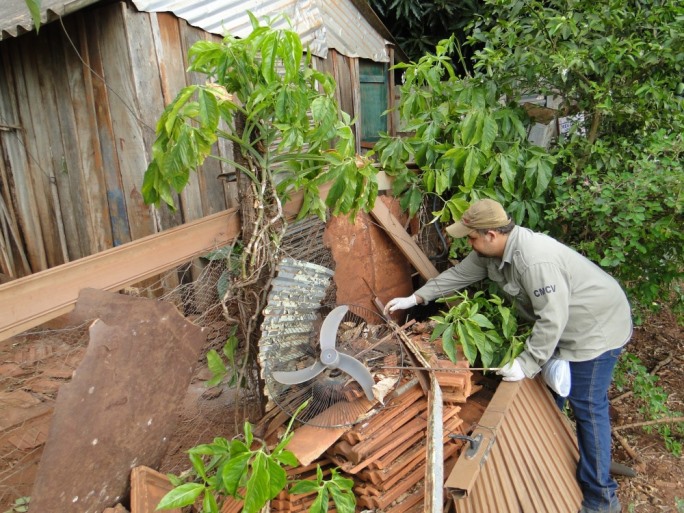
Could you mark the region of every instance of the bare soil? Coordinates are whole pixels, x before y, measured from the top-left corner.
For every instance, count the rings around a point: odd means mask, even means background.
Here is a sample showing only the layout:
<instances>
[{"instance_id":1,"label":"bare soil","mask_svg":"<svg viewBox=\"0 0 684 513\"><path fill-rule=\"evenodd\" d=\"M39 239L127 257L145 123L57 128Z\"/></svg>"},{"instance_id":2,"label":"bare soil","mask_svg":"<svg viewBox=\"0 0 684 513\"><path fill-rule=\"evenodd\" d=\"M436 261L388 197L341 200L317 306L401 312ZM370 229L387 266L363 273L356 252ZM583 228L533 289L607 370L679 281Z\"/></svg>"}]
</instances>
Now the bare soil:
<instances>
[{"instance_id":1,"label":"bare soil","mask_svg":"<svg viewBox=\"0 0 684 513\"><path fill-rule=\"evenodd\" d=\"M641 427L618 429L624 425L650 420L641 411L643 404L632 395L613 388L611 392L613 424L622 441L615 435L613 442L614 460L630 467L638 473L635 477L618 476L618 494L623 505L623 512L651 513L684 512L684 458L677 457L667 450L662 438L656 431L647 432ZM224 388L206 389L207 371L200 366L186 396L179 406L177 428L166 456L161 465L160 472L179 474L190 467L185 451L194 445L211 441L217 436L231 438L245 419L256 423L257 405L234 397L232 391ZM0 344L0 394L18 391L25 393L27 404L10 406L27 409L42 401L54 400L59 386L78 362L73 360L83 353L83 341L51 346L49 340L38 340L30 347L15 342ZM672 314L662 313L652 317L642 326L636 327L633 338L626 350L639 358L649 371L653 371L667 396L667 407L680 415L684 414L684 340L683 331ZM46 432L45 415L40 415L21 426L0 424L0 513L8 510L16 498L29 495L42 448L38 442L27 443L25 434L37 432L44 439ZM55 370L55 363L60 363L59 372ZM1 411L0 420L5 417L6 411ZM7 403L0 403L0 407L6 408ZM684 438L678 434L680 443Z\"/></svg>"},{"instance_id":2,"label":"bare soil","mask_svg":"<svg viewBox=\"0 0 684 513\"><path fill-rule=\"evenodd\" d=\"M613 437L614 460L629 466L638 472L636 477L617 477L619 486L618 494L623 506L623 512L649 513L684 512L684 456L677 457L667 450L662 437L654 429L649 433L642 427L619 429L620 426L650 420L640 411L644 406L643 401L637 400L632 393L626 394L613 388L610 394L611 399L613 428L617 428L617 434L624 439L624 444L634 452L631 456L617 438ZM647 369L658 377L657 386L661 387L667 395L667 407L680 416L684 414L684 338L682 328L671 313L662 313L652 317L641 326L636 327L632 339L624 351L635 354ZM684 444L684 436L678 434L675 439Z\"/></svg>"}]
</instances>

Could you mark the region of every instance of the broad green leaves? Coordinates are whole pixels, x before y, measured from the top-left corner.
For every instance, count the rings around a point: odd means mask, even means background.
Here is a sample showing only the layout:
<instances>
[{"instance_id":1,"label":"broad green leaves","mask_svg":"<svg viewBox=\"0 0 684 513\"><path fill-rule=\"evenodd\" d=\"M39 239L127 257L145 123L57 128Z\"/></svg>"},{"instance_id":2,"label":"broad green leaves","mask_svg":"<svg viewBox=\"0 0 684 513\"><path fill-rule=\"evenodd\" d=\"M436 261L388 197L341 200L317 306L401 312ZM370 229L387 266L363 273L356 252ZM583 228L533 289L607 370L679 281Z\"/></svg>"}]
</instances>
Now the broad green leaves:
<instances>
[{"instance_id":1,"label":"broad green leaves","mask_svg":"<svg viewBox=\"0 0 684 513\"><path fill-rule=\"evenodd\" d=\"M316 481L310 480L288 482L285 466L295 467L299 464L295 456L285 448L292 437L292 427L296 414L291 420L279 443L269 451L264 443L254 438L251 424L245 422L242 437L236 437L230 441L219 437L211 443L194 446L188 452L193 471L189 482L172 475L168 476L175 488L166 494L157 506L158 510L178 508L201 504L201 513L219 513L225 497L229 496L242 501L242 512L247 513L257 513L282 490L287 489L292 494L317 493L311 512L327 512L330 497L339 513L354 513L356 501L352 491L353 481L343 477L333 468L328 479L324 479L322 469L318 467ZM296 413L307 407L305 402Z\"/></svg>"},{"instance_id":2,"label":"broad green leaves","mask_svg":"<svg viewBox=\"0 0 684 513\"><path fill-rule=\"evenodd\" d=\"M250 13L253 31L247 38L238 39L229 35L220 43L205 41L196 42L189 51L190 71L206 75L208 83L185 87L165 110L157 125L157 137L152 150L152 159L145 174L142 191L145 202L157 204L163 202L175 209L176 195L184 190L191 173L201 166L206 158L218 158L212 146L221 138L232 142L247 160L247 166L221 157L222 162L234 166L253 180L260 190L275 190L282 202L296 191L303 191L305 208L299 215L316 214L324 218L327 206L334 213L355 213L362 209L370 210L377 195L376 172L370 160L358 157L350 118L340 110L335 98L335 84L332 77L313 68L297 33L291 30L276 30L263 25ZM334 182L334 193L328 196L324 206L319 196L319 188L327 182ZM244 121L244 126L236 127L236 117Z\"/></svg>"},{"instance_id":3,"label":"broad green leaves","mask_svg":"<svg viewBox=\"0 0 684 513\"><path fill-rule=\"evenodd\" d=\"M397 66L406 69L399 110L408 136L399 138L382 135L374 150L384 169L395 177L394 192L402 195L402 206L415 215L425 194L437 194L447 203L443 209L435 213L442 221L449 221L464 210L461 206L481 197L494 197L507 206L516 201L526 201L526 208L536 211L533 219L540 219L540 199L545 193L550 180L554 159L544 151L529 144L524 124L526 117L523 111L501 103L503 92L494 81L481 77L458 78L446 54L453 46L453 38L438 46L436 55L425 55L419 62ZM407 166L411 161L418 167L418 173Z\"/></svg>"},{"instance_id":4,"label":"broad green leaves","mask_svg":"<svg viewBox=\"0 0 684 513\"><path fill-rule=\"evenodd\" d=\"M529 327L519 325L510 308L504 305L502 299L493 294L487 299L481 291L470 297L467 291L439 301L455 304L444 314L431 317L437 323L431 337L433 341L441 337L443 349L449 358L456 363L458 359L457 347L461 347L464 355L472 366L479 359L482 367L500 367L517 356L522 351Z\"/></svg>"}]
</instances>

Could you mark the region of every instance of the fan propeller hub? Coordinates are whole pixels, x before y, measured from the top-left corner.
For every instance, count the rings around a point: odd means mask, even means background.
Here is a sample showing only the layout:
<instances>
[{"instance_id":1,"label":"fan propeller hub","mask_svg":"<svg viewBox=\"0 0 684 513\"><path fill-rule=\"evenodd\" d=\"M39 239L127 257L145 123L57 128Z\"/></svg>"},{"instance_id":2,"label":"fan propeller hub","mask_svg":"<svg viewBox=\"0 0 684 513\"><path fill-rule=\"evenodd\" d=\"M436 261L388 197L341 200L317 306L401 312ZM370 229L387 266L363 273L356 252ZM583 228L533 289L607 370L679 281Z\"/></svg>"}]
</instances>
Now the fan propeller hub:
<instances>
[{"instance_id":1,"label":"fan propeller hub","mask_svg":"<svg viewBox=\"0 0 684 513\"><path fill-rule=\"evenodd\" d=\"M337 350L333 349L326 349L321 352L320 359L321 362L328 367L337 368L339 361L339 354Z\"/></svg>"}]
</instances>

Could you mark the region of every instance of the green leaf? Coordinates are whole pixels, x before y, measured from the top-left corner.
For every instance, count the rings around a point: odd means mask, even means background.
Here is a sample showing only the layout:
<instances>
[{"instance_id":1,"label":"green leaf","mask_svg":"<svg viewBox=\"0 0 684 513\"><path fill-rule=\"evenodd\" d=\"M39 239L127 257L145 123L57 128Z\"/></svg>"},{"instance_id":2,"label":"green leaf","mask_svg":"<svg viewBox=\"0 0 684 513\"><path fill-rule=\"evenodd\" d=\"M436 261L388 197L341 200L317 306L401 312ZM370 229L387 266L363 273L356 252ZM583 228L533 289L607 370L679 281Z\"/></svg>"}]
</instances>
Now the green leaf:
<instances>
[{"instance_id":1,"label":"green leaf","mask_svg":"<svg viewBox=\"0 0 684 513\"><path fill-rule=\"evenodd\" d=\"M459 323L457 326L457 331L459 336L459 340L463 349L464 355L471 365L474 365L477 357L477 349L464 325Z\"/></svg>"},{"instance_id":2,"label":"green leaf","mask_svg":"<svg viewBox=\"0 0 684 513\"><path fill-rule=\"evenodd\" d=\"M207 476L205 467L204 462L202 456L190 450L188 455L191 463L192 463L193 468L198 475L205 481L207 480Z\"/></svg>"},{"instance_id":3,"label":"green leaf","mask_svg":"<svg viewBox=\"0 0 684 513\"><path fill-rule=\"evenodd\" d=\"M300 480L290 487L289 493L294 495L311 493L319 489L319 485L315 481L309 480Z\"/></svg>"},{"instance_id":4,"label":"green leaf","mask_svg":"<svg viewBox=\"0 0 684 513\"><path fill-rule=\"evenodd\" d=\"M205 485L198 483L186 483L172 490L165 495L157 506L156 510L179 508L193 504L200 495L205 489Z\"/></svg>"},{"instance_id":5,"label":"green leaf","mask_svg":"<svg viewBox=\"0 0 684 513\"><path fill-rule=\"evenodd\" d=\"M453 338L454 330L454 324L449 324L443 334L442 339L442 345L445 352L449 358L453 362L457 362L457 357L455 345L455 342Z\"/></svg>"},{"instance_id":6,"label":"green leaf","mask_svg":"<svg viewBox=\"0 0 684 513\"><path fill-rule=\"evenodd\" d=\"M264 453L258 452L252 462L251 467L251 473L246 484L243 513L258 513L270 498L270 481L266 461Z\"/></svg>"},{"instance_id":7,"label":"green leaf","mask_svg":"<svg viewBox=\"0 0 684 513\"><path fill-rule=\"evenodd\" d=\"M238 488L241 486L241 482L247 470L249 461L252 453L246 452L232 457L223 468L220 477L224 488L228 494L234 497L236 496Z\"/></svg>"},{"instance_id":8,"label":"green leaf","mask_svg":"<svg viewBox=\"0 0 684 513\"><path fill-rule=\"evenodd\" d=\"M199 89L199 116L203 125L203 129L209 130L213 133L217 129L219 118L219 114L218 103L215 96L211 92L206 89Z\"/></svg>"},{"instance_id":9,"label":"green leaf","mask_svg":"<svg viewBox=\"0 0 684 513\"><path fill-rule=\"evenodd\" d=\"M489 319L483 315L478 313L470 317L470 321L471 320L477 324L478 326L493 329L495 329L495 327Z\"/></svg>"},{"instance_id":10,"label":"green leaf","mask_svg":"<svg viewBox=\"0 0 684 513\"><path fill-rule=\"evenodd\" d=\"M491 149L498 134L498 125L495 119L491 116L487 115L484 120L482 136L481 147L483 153L488 154Z\"/></svg>"},{"instance_id":11,"label":"green leaf","mask_svg":"<svg viewBox=\"0 0 684 513\"><path fill-rule=\"evenodd\" d=\"M223 361L217 351L212 348L207 354L208 369L212 372L213 375L225 375L226 371L226 367Z\"/></svg>"},{"instance_id":12,"label":"green leaf","mask_svg":"<svg viewBox=\"0 0 684 513\"><path fill-rule=\"evenodd\" d=\"M287 481L287 473L279 464L279 463L270 457L265 457L266 465L266 474L269 480L268 495L268 500L274 498L279 492L285 488Z\"/></svg>"},{"instance_id":13,"label":"green leaf","mask_svg":"<svg viewBox=\"0 0 684 513\"><path fill-rule=\"evenodd\" d=\"M331 486L329 490L337 510L340 513L354 513L356 505L356 500L354 494L347 490L343 490L335 486Z\"/></svg>"},{"instance_id":14,"label":"green leaf","mask_svg":"<svg viewBox=\"0 0 684 513\"><path fill-rule=\"evenodd\" d=\"M210 490L206 490L204 494L203 501L203 509L202 513L218 513L219 511L218 505L216 499L214 495Z\"/></svg>"},{"instance_id":15,"label":"green leaf","mask_svg":"<svg viewBox=\"0 0 684 513\"><path fill-rule=\"evenodd\" d=\"M472 148L467 157L464 169L464 184L467 189L472 189L476 181L482 170L482 155L477 148Z\"/></svg>"},{"instance_id":16,"label":"green leaf","mask_svg":"<svg viewBox=\"0 0 684 513\"><path fill-rule=\"evenodd\" d=\"M278 453L277 458L278 461L283 464L288 465L292 467L297 467L299 464L299 462L294 454L290 451L283 451Z\"/></svg>"},{"instance_id":17,"label":"green leaf","mask_svg":"<svg viewBox=\"0 0 684 513\"><path fill-rule=\"evenodd\" d=\"M27 6L31 15L32 20L34 25L36 29L36 33L38 33L41 25L41 18L40 14L41 6L41 0L25 0Z\"/></svg>"},{"instance_id":18,"label":"green leaf","mask_svg":"<svg viewBox=\"0 0 684 513\"><path fill-rule=\"evenodd\" d=\"M319 489L319 492L316 498L310 507L309 513L325 513L328 511L329 493L327 487L323 487Z\"/></svg>"},{"instance_id":19,"label":"green leaf","mask_svg":"<svg viewBox=\"0 0 684 513\"><path fill-rule=\"evenodd\" d=\"M512 194L514 192L515 180L515 171L513 168L509 159L506 155L501 154L496 157L500 165L502 185L505 191Z\"/></svg>"}]
</instances>

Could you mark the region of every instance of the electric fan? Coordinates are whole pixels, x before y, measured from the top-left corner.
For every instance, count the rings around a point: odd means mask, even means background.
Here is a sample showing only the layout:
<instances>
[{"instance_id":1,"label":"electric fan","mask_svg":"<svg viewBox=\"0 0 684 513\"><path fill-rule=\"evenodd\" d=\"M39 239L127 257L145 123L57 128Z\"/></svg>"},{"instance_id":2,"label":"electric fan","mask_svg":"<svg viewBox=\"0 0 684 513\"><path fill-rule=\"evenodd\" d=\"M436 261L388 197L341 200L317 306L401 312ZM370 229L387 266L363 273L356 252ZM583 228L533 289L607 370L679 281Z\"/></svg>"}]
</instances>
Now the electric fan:
<instances>
[{"instance_id":1,"label":"electric fan","mask_svg":"<svg viewBox=\"0 0 684 513\"><path fill-rule=\"evenodd\" d=\"M313 330L307 334L295 330L291 334L284 325L281 335L273 338L264 362L264 377L270 397L288 415L297 415L297 421L323 427L337 427L351 425L369 417L383 406L383 398L394 388L401 378L399 367L402 363L402 345L382 317L373 311L354 305L341 305L322 315L327 309L321 309ZM297 414L298 409L306 402L306 406Z\"/></svg>"}]
</instances>

